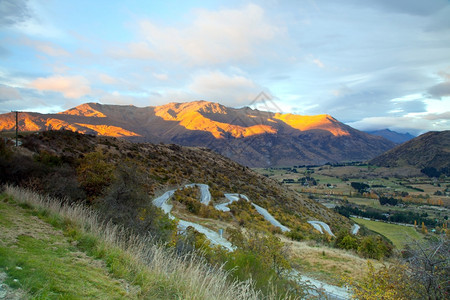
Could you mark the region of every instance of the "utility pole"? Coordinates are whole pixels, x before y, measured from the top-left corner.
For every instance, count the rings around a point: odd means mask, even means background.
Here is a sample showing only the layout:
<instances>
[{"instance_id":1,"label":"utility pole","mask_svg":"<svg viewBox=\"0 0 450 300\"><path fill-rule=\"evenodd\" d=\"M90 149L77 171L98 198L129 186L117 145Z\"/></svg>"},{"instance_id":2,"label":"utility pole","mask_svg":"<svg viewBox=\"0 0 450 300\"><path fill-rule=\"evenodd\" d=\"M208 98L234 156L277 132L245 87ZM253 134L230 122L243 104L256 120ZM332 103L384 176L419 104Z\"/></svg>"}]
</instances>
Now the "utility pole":
<instances>
[{"instance_id":1,"label":"utility pole","mask_svg":"<svg viewBox=\"0 0 450 300\"><path fill-rule=\"evenodd\" d=\"M16 147L18 147L18 126L19 128L18 121L18 113L20 112L16 111L11 111L15 113L15 120L16 124L15 129L16 135L15 133L16 137Z\"/></svg>"}]
</instances>

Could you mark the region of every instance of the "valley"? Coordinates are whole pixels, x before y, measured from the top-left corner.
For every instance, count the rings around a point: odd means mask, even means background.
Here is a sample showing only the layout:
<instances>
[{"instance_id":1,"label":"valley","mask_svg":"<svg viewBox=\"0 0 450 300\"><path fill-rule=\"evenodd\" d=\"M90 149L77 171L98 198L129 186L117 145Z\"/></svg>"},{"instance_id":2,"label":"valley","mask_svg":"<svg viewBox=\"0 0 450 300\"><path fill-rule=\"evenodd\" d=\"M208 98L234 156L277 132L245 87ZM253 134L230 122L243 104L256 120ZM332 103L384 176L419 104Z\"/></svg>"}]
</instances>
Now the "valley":
<instances>
[{"instance_id":1,"label":"valley","mask_svg":"<svg viewBox=\"0 0 450 300\"><path fill-rule=\"evenodd\" d=\"M346 165L331 165L303 167L269 168L255 169L258 173L275 180L331 209L338 211L349 217L352 216L353 221L387 237L396 231L396 236L390 239L400 250L408 239L411 243L413 239L423 239L425 233L439 233L448 226L448 218L450 214L450 181L449 177L431 178L422 173L418 169L410 167L387 168L358 163L351 163ZM380 222L374 222L369 219L389 223L393 223L392 227L380 228ZM380 196L388 202L392 198L396 205L388 203L381 205ZM353 186L358 186L363 185L364 191L359 191ZM406 226L405 230L398 229Z\"/></svg>"}]
</instances>

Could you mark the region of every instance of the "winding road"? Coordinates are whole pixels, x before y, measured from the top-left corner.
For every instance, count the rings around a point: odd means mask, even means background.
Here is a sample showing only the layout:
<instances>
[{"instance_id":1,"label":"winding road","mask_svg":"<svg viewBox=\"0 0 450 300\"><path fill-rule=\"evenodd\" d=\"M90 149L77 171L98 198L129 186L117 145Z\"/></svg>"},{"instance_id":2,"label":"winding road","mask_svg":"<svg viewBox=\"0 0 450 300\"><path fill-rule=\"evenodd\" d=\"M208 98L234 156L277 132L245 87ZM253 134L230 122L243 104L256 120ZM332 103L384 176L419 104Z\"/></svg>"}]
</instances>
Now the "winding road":
<instances>
[{"instance_id":1,"label":"winding road","mask_svg":"<svg viewBox=\"0 0 450 300\"><path fill-rule=\"evenodd\" d=\"M318 289L323 290L328 299L335 299L339 300L350 299L350 295L345 288L340 288L300 274L297 270L292 270L290 276L301 282L306 282ZM246 195L234 193L227 193L223 195L229 201L213 206L218 210L226 212L230 211L228 205L242 198L251 203L262 216L273 225L280 228L284 233L291 230L279 222L265 209L258 205L253 203ZM199 232L204 234L213 245L220 245L229 251L233 251L237 248L218 233L199 224L180 219L178 219L178 230L185 231L190 225ZM170 190L151 201L154 205L162 209L168 215L171 220L175 219L171 212L173 206L167 202L172 197L176 190ZM195 183L186 185L184 187L191 187L198 186L201 192L200 201L203 205L208 205L211 200L211 196L208 185ZM334 236L328 224L320 221L307 221L316 229L322 233L324 231L333 236ZM356 233L359 228L353 228L352 233L356 230ZM313 291L311 295L315 295Z\"/></svg>"},{"instance_id":2,"label":"winding road","mask_svg":"<svg viewBox=\"0 0 450 300\"><path fill-rule=\"evenodd\" d=\"M310 224L317 230L321 233L323 234L323 231L326 231L329 235L334 236L335 236L332 232L328 224L325 223L321 221L308 221L309 225Z\"/></svg>"}]
</instances>

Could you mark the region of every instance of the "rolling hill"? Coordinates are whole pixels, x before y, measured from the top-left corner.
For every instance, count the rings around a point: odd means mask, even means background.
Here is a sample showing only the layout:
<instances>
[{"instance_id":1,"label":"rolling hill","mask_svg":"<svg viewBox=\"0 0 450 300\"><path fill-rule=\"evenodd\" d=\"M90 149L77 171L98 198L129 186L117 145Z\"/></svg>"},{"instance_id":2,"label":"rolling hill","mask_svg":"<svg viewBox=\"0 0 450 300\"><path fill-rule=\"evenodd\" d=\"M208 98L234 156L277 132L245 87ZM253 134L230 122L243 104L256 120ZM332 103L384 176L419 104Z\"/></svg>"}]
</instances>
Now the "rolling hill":
<instances>
[{"instance_id":1,"label":"rolling hill","mask_svg":"<svg viewBox=\"0 0 450 300\"><path fill-rule=\"evenodd\" d=\"M104 105L96 103L87 103L57 114L44 114L23 112L19 114L19 127L21 131L37 131L63 128L84 133L125 138L135 142L172 143L187 146L200 146L207 147L246 166L257 167L298 165L303 164L322 164L327 162L358 161L370 159L393 147L394 143L383 138L364 133L342 123L328 115L305 116L261 111L247 107L237 109L206 101L197 101L185 103L174 103L153 107L143 107L112 105ZM16 124L13 113L0 115L0 130L12 130Z\"/></svg>"}]
</instances>

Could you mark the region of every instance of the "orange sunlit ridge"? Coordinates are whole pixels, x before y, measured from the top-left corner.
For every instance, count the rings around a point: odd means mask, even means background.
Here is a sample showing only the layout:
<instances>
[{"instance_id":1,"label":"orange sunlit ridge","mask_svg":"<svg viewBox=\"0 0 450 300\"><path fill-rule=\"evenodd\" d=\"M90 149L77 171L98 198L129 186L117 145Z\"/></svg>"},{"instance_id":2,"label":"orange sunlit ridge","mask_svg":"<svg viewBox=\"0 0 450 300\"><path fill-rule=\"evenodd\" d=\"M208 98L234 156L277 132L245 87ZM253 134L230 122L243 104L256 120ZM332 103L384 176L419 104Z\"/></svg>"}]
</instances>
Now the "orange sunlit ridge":
<instances>
[{"instance_id":1,"label":"orange sunlit ridge","mask_svg":"<svg viewBox=\"0 0 450 300\"><path fill-rule=\"evenodd\" d=\"M304 131L317 129L327 131L336 136L345 136L350 135L345 126L332 117L326 114L311 116L304 116L292 114L273 113L247 114L247 112L225 107L221 104L204 101L185 103L170 103L165 105L154 107L154 115L166 121L176 121L179 126L188 130L197 130L211 133L217 140L230 136L237 138L242 138L264 134L275 134L283 127ZM100 135L118 137L140 136L133 127L114 126L114 116L111 120L104 110L104 106L99 104L87 103L65 111L46 119L44 115L36 117L26 113L22 115L20 130L35 131L52 129L57 130L62 128L83 133L95 132ZM97 120L95 125L85 119L77 122L71 122L65 119L64 115L87 117ZM8 118L0 126L2 130L12 129L15 125L13 118ZM108 106L107 111L114 111L114 108ZM233 124L237 119L239 125ZM105 121L98 124L99 119Z\"/></svg>"}]
</instances>

